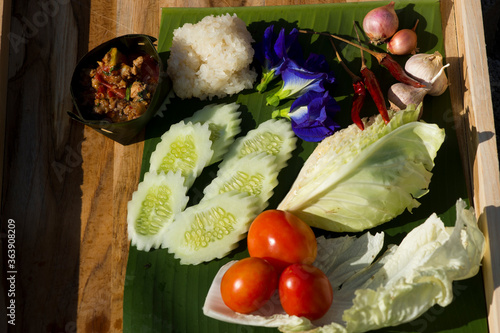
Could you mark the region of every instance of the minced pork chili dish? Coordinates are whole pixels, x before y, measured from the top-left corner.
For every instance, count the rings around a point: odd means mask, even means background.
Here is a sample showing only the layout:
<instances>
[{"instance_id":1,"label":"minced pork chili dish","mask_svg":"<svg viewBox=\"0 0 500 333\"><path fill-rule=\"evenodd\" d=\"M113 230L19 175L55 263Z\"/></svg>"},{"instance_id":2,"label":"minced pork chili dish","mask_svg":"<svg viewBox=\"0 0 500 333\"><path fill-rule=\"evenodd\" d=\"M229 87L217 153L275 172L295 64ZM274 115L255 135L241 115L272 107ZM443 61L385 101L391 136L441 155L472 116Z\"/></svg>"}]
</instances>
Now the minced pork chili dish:
<instances>
[{"instance_id":1,"label":"minced pork chili dish","mask_svg":"<svg viewBox=\"0 0 500 333\"><path fill-rule=\"evenodd\" d=\"M144 114L148 107L158 84L159 72L159 66L155 59L148 54L126 56L116 48L111 48L105 55L101 61L98 61L98 67L90 70L86 78L84 86L91 86L91 88L85 96L85 104L89 105L93 105L92 112L114 122L122 122L134 119Z\"/></svg>"}]
</instances>

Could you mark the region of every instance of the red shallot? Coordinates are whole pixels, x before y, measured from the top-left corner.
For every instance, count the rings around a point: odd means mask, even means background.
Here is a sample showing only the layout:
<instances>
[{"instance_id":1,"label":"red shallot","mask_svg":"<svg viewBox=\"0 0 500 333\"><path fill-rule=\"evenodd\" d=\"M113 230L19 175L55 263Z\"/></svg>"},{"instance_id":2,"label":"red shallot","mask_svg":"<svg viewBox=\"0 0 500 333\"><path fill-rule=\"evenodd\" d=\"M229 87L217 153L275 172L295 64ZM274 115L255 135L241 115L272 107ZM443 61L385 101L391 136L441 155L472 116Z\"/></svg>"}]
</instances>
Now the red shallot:
<instances>
[{"instance_id":1,"label":"red shallot","mask_svg":"<svg viewBox=\"0 0 500 333\"><path fill-rule=\"evenodd\" d=\"M372 43L376 45L381 44L395 34L399 25L399 20L394 8L395 1L391 1L388 5L376 8L368 12L364 18L363 23L363 29Z\"/></svg>"},{"instance_id":2,"label":"red shallot","mask_svg":"<svg viewBox=\"0 0 500 333\"><path fill-rule=\"evenodd\" d=\"M417 35L415 31L419 21L418 19L413 29L402 29L395 33L387 44L387 49L389 53L396 55L403 55L414 54L418 51L417 46Z\"/></svg>"}]
</instances>

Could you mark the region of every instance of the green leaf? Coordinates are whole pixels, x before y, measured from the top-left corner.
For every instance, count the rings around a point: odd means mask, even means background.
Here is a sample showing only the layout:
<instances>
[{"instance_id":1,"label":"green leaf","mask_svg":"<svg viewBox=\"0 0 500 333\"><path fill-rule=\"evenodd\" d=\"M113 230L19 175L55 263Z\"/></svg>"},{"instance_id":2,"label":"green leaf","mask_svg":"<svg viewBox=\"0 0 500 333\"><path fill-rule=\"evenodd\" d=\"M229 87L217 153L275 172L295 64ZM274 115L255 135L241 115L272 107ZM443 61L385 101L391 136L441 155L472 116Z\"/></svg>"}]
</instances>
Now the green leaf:
<instances>
[{"instance_id":1,"label":"green leaf","mask_svg":"<svg viewBox=\"0 0 500 333\"><path fill-rule=\"evenodd\" d=\"M327 230L339 232L360 232L374 227L391 220L406 209L410 211L419 206L418 199L425 195L432 176L433 161L444 140L444 131L436 125L417 121L420 109L411 105L405 110L394 112L389 110L392 120L386 125L380 115L374 116L374 121L362 131L354 124L323 140L309 157L292 188L277 209L290 211L312 226Z\"/></svg>"},{"instance_id":2,"label":"green leaf","mask_svg":"<svg viewBox=\"0 0 500 333\"><path fill-rule=\"evenodd\" d=\"M234 325L203 316L202 307L212 281L220 267L230 261L248 256L245 240L226 258L195 266L183 266L165 250L142 252L131 246L127 266L124 297L124 332L136 333L163 332L225 332L278 332L274 329ZM288 32L294 27L331 32L355 40L353 21L360 23L367 11L388 2L369 2L317 5L222 8L163 8L158 47L161 58L167 59L174 29L186 23L196 23L205 16L235 13L244 21L255 40L260 41L266 27L273 22L277 30L283 26ZM447 225L453 225L455 219L453 213L457 198L467 198L467 192L455 133L449 91L438 97L427 96L424 100L423 120L445 129L446 138L436 158L428 194L420 199L420 206L369 232L385 231L387 244L397 244L413 228L419 225L435 211ZM486 306L481 273L470 279L456 282L453 289L454 301L445 308L434 307L413 322L393 328L386 328L376 332L487 332ZM234 96L205 102L172 98L161 118L157 117L150 122L146 130L142 174L148 170L149 157L162 135L169 127L210 103L241 103L242 135L273 116L274 107L266 105L266 97L278 91L277 83L270 83L264 94L251 89ZM445 56L441 26L440 2L436 0L397 1L396 6L401 28L412 28L417 17L419 21L419 51L427 53L438 51ZM298 37L305 51L324 54L329 61L337 79L334 94L342 110L336 121L344 127L352 123L350 116L352 97L351 79L336 60L331 44L324 36L304 34ZM275 208L289 190L301 167L317 144L300 141L288 165L279 175L279 183L267 208ZM188 193L191 205L199 201L204 187L210 183L217 171L217 166L213 165L204 170ZM340 42L335 44L351 70L358 75L361 64L360 50ZM379 79L383 92L396 80L372 57L367 57L367 64ZM360 116L365 117L378 113L374 103L368 97ZM339 235L316 230L317 234L335 237ZM372 49L385 52L385 46L370 46ZM402 65L407 57L395 57Z\"/></svg>"},{"instance_id":3,"label":"green leaf","mask_svg":"<svg viewBox=\"0 0 500 333\"><path fill-rule=\"evenodd\" d=\"M128 102L130 100L131 86L128 86L126 89L126 97L125 97Z\"/></svg>"}]
</instances>

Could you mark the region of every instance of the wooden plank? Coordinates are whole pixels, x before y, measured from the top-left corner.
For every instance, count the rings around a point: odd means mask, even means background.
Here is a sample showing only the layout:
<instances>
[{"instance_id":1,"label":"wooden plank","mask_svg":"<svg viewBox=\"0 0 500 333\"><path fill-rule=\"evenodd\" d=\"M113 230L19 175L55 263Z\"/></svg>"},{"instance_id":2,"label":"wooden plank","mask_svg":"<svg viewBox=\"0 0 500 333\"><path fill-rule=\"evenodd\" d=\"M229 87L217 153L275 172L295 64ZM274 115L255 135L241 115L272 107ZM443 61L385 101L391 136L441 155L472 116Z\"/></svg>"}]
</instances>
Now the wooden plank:
<instances>
[{"instance_id":1,"label":"wooden plank","mask_svg":"<svg viewBox=\"0 0 500 333\"><path fill-rule=\"evenodd\" d=\"M162 7L230 7L253 6L264 6L266 1L267 0L160 0L159 5L160 9Z\"/></svg>"},{"instance_id":2,"label":"wooden plank","mask_svg":"<svg viewBox=\"0 0 500 333\"><path fill-rule=\"evenodd\" d=\"M442 24L445 53L445 62L451 64L447 69L448 79L451 83L449 87L452 110L451 109L452 117L447 116L449 120L453 119L462 157L462 162L468 193L468 197L472 197L473 190L471 164L468 160L469 152L472 148L468 122L464 108L464 89L462 77L462 73L464 73L463 51L463 40L458 41L457 30L457 25L454 4L449 1L443 1L441 4Z\"/></svg>"},{"instance_id":3,"label":"wooden plank","mask_svg":"<svg viewBox=\"0 0 500 333\"><path fill-rule=\"evenodd\" d=\"M61 3L47 8L43 3L12 2L12 12L10 30L9 82L6 92L5 143L5 160L9 163L3 163L2 202L2 223L4 218L14 221L16 238L15 287L15 326L9 324L8 331L29 332L44 331L64 331L75 326L78 293L78 279L81 197L80 185L82 181L80 145L82 141L81 126L75 124L67 118L66 111L71 108L71 102L68 83L81 50L79 34L87 25L88 14L81 7L86 3ZM79 11L79 15L74 15L75 10Z\"/></svg>"},{"instance_id":4,"label":"wooden plank","mask_svg":"<svg viewBox=\"0 0 500 333\"><path fill-rule=\"evenodd\" d=\"M111 321L113 325L110 332L122 332L123 324L123 299L126 268L128 257L129 241L128 239L126 217L127 213L127 204L136 188L139 181L140 171L140 166L143 149L143 143L139 143L125 147L115 143L114 152L114 164L113 193L114 202L113 213L113 220L112 254L113 265L110 273L112 287L111 290Z\"/></svg>"},{"instance_id":5,"label":"wooden plank","mask_svg":"<svg viewBox=\"0 0 500 333\"><path fill-rule=\"evenodd\" d=\"M90 139L82 152L89 164L84 164L83 168L87 176L84 183L88 186L83 192L96 195L96 201L82 210L82 232L79 304L78 308L79 312L77 327L78 331L121 332L123 325L123 292L129 242L126 223L127 205L139 180L143 143L141 142L126 146L112 142L90 130L86 130L86 134ZM93 47L114 37L126 34L143 33L157 37L159 28L158 1L135 1L93 2L92 12L106 13L106 17L94 15L95 25L91 23L90 46ZM96 165L100 165L101 169L96 169Z\"/></svg>"},{"instance_id":6,"label":"wooden plank","mask_svg":"<svg viewBox=\"0 0 500 333\"><path fill-rule=\"evenodd\" d=\"M464 105L461 114L469 124L468 128L467 159L470 163L470 170L473 195L473 202L481 229L485 235L487 248L483 263L483 272L488 311L488 317L490 332L500 332L500 180L497 145L495 139L495 132L488 67L485 45L481 5L480 0L456 0L455 4L456 22L456 33L459 43L459 57L463 62L462 82L464 83L463 95Z\"/></svg>"},{"instance_id":7,"label":"wooden plank","mask_svg":"<svg viewBox=\"0 0 500 333\"><path fill-rule=\"evenodd\" d=\"M82 166L82 206L80 219L81 223L80 256L78 298L76 327L78 332L108 332L113 325L111 312L113 306L112 299L113 286L111 277L116 264L113 255L113 237L114 225L113 208L114 142L88 127L83 127L84 139L82 143L81 152L83 160ZM116 36L116 1L106 1L90 0L90 14L87 51Z\"/></svg>"},{"instance_id":8,"label":"wooden plank","mask_svg":"<svg viewBox=\"0 0 500 333\"><path fill-rule=\"evenodd\" d=\"M112 305L110 296L112 288L110 277L114 266L112 252L113 218L113 191L112 187L113 177L113 142L93 130L85 130L85 140L82 145L81 151L83 159L82 167L83 173L83 180L81 188L82 194L81 225L80 255L77 330L87 332L103 332L108 331L111 324L110 310Z\"/></svg>"},{"instance_id":9,"label":"wooden plank","mask_svg":"<svg viewBox=\"0 0 500 333\"><path fill-rule=\"evenodd\" d=\"M136 188L139 181L143 149L143 143L140 142L129 146L125 146L115 143L114 152L114 165L113 194L114 201L113 218L114 231L113 244L113 262L116 263L112 272L112 302L111 315L113 326L111 332L121 332L123 324L123 297L125 276L129 245L126 220L127 212L127 204ZM157 0L142 0L138 1L119 1L117 9L117 35L122 35L130 33L141 33L150 35L157 38L159 31L159 5Z\"/></svg>"},{"instance_id":10,"label":"wooden plank","mask_svg":"<svg viewBox=\"0 0 500 333\"><path fill-rule=\"evenodd\" d=\"M148 34L157 38L159 31L159 27L160 23L158 14L160 6L158 0L139 0L137 1L119 1L117 9L117 35L121 35L131 33L137 33Z\"/></svg>"}]
</instances>

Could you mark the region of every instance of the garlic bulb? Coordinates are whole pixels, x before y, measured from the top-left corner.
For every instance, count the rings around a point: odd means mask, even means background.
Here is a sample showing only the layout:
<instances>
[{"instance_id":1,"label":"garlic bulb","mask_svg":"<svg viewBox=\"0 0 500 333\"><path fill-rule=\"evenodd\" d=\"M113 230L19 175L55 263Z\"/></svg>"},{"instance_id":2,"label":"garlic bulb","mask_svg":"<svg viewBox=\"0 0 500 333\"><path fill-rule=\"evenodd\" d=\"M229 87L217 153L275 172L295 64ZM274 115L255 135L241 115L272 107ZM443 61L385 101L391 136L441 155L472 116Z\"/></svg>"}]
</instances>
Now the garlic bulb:
<instances>
[{"instance_id":1,"label":"garlic bulb","mask_svg":"<svg viewBox=\"0 0 500 333\"><path fill-rule=\"evenodd\" d=\"M389 89L388 94L388 98L390 105L391 109L396 110L401 110L406 109L408 105L412 104L416 105L420 105L423 101L425 96L430 93L435 86L435 83L442 77L445 68L449 66L449 64L441 67L435 75L430 81L425 83L428 85L424 88L418 88L399 82L392 85ZM419 118L421 117L423 110L423 105L420 109L420 113Z\"/></svg>"},{"instance_id":2,"label":"garlic bulb","mask_svg":"<svg viewBox=\"0 0 500 333\"><path fill-rule=\"evenodd\" d=\"M413 104L418 106L422 103L425 96L431 90L428 88L416 88L406 84L399 82L394 84L389 88L388 93L388 99L392 110L402 110L406 109L408 105Z\"/></svg>"},{"instance_id":3,"label":"garlic bulb","mask_svg":"<svg viewBox=\"0 0 500 333\"><path fill-rule=\"evenodd\" d=\"M444 93L449 85L447 77L443 69L449 65L443 66L443 56L437 51L432 54L420 53L414 55L409 58L405 64L405 70L411 77L420 81L426 84L430 87L428 94L432 96L438 96ZM441 71L438 77L435 76ZM434 78L434 82L430 82L433 80Z\"/></svg>"}]
</instances>

